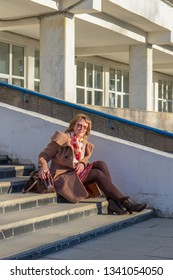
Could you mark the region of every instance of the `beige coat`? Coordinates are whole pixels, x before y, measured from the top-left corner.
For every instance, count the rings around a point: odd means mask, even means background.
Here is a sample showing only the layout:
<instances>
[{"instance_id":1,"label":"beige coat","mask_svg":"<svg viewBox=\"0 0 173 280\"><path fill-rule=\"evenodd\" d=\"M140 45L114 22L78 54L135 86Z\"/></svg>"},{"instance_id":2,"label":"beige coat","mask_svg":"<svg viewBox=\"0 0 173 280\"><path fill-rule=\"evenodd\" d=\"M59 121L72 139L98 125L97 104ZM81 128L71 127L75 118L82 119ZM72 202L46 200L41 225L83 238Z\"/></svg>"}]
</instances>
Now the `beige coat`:
<instances>
[{"instance_id":1,"label":"beige coat","mask_svg":"<svg viewBox=\"0 0 173 280\"><path fill-rule=\"evenodd\" d=\"M80 201L88 197L95 197L101 194L98 188L95 184L85 187L82 183L74 170L74 165L73 161L74 155L73 149L70 142L70 135L67 133L63 133L58 131L52 136L51 141L43 151L39 154L38 159L38 165L39 169L45 171L49 169L54 179L55 188L58 194L59 194L65 198L70 202L75 203ZM85 148L85 155L81 162L85 164L86 167L89 162L89 158L91 157L94 147L88 140L84 140ZM49 161L50 163L50 169L49 166Z\"/></svg>"}]
</instances>

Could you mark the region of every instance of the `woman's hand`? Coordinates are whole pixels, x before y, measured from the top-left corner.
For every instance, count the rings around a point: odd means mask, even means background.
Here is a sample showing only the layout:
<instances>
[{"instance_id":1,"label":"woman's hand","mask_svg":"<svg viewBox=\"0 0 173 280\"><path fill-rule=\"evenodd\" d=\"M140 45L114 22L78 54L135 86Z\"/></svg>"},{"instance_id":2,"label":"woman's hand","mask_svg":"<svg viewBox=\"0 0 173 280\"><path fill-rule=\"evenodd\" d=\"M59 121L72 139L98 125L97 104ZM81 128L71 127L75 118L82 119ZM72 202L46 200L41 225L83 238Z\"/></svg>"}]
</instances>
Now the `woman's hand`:
<instances>
[{"instance_id":1,"label":"woman's hand","mask_svg":"<svg viewBox=\"0 0 173 280\"><path fill-rule=\"evenodd\" d=\"M75 172L78 174L76 175L80 175L83 171L85 167L85 165L84 164L79 162L79 164L78 162L75 168Z\"/></svg>"},{"instance_id":2,"label":"woman's hand","mask_svg":"<svg viewBox=\"0 0 173 280\"><path fill-rule=\"evenodd\" d=\"M49 170L43 171L45 170L39 170L38 173L39 178L43 180L45 180L47 177L48 173L50 173Z\"/></svg>"}]
</instances>

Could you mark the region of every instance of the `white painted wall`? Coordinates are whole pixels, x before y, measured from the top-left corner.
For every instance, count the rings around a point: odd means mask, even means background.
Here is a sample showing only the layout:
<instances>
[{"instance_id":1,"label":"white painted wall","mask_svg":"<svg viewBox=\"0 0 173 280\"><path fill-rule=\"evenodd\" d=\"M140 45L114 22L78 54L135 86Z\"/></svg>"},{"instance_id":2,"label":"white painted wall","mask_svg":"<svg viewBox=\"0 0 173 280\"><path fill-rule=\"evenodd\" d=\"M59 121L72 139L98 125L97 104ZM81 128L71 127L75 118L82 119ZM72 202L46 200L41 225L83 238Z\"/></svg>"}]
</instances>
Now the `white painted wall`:
<instances>
[{"instance_id":1,"label":"white painted wall","mask_svg":"<svg viewBox=\"0 0 173 280\"><path fill-rule=\"evenodd\" d=\"M129 195L134 199L140 201L147 201L151 207L154 207L159 215L173 217L173 155L162 152L123 140L92 131L90 138L90 141L95 144L95 150L91 160L102 160L106 161L110 169L112 175L112 179L116 186L127 195ZM55 130L59 130L63 131L68 125L67 123L35 113L23 110L6 104L0 103L0 154L7 154L13 158L19 158L21 163L33 163L37 166L37 154L46 146Z\"/></svg>"}]
</instances>

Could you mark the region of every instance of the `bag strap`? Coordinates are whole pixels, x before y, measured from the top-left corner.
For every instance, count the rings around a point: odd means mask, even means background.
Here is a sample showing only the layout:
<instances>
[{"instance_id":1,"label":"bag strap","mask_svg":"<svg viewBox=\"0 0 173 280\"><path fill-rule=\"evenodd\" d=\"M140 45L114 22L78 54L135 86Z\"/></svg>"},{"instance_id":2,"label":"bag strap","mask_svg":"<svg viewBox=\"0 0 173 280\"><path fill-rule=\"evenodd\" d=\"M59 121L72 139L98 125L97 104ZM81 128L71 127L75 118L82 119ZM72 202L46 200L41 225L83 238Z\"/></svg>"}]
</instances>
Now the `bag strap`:
<instances>
[{"instance_id":1,"label":"bag strap","mask_svg":"<svg viewBox=\"0 0 173 280\"><path fill-rule=\"evenodd\" d=\"M28 189L23 188L22 193L26 193L30 191L34 186L37 182L37 180L35 180L35 181L32 185L27 188Z\"/></svg>"}]
</instances>

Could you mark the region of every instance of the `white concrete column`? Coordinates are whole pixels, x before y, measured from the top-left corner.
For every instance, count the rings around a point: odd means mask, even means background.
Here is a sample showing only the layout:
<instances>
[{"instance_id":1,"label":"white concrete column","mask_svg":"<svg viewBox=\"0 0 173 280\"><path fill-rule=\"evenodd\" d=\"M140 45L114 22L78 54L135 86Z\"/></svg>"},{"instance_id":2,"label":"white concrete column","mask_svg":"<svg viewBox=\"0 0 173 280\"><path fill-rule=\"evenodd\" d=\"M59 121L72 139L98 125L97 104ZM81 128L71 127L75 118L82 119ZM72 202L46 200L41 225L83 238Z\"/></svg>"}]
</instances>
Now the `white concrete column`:
<instances>
[{"instance_id":1,"label":"white concrete column","mask_svg":"<svg viewBox=\"0 0 173 280\"><path fill-rule=\"evenodd\" d=\"M59 14L53 16L42 18L40 24L40 89L41 93L72 102L76 102L75 95L76 97L75 90L75 35L74 16L70 14Z\"/></svg>"},{"instance_id":2,"label":"white concrete column","mask_svg":"<svg viewBox=\"0 0 173 280\"><path fill-rule=\"evenodd\" d=\"M152 46L150 45L132 45L131 47L130 45L129 58L129 80L130 102L130 109L138 109L142 110L151 111L153 110L153 88L152 83L153 69Z\"/></svg>"}]
</instances>

